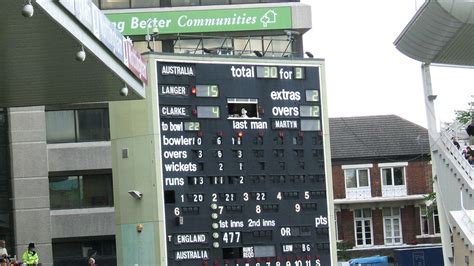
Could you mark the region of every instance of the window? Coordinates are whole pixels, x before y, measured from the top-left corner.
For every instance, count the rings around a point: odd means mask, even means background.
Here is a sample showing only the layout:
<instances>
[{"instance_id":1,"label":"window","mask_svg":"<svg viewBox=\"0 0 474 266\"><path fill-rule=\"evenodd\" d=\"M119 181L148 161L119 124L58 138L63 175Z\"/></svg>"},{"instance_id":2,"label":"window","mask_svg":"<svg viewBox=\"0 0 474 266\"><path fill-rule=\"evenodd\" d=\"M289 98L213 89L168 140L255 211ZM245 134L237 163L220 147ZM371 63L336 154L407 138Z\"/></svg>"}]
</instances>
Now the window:
<instances>
[{"instance_id":1,"label":"window","mask_svg":"<svg viewBox=\"0 0 474 266\"><path fill-rule=\"evenodd\" d=\"M405 182L404 167L393 167L389 168L382 168L382 182L384 186L396 186L405 185Z\"/></svg>"},{"instance_id":2,"label":"window","mask_svg":"<svg viewBox=\"0 0 474 266\"><path fill-rule=\"evenodd\" d=\"M358 209L354 210L354 222L355 230L356 246L371 246L373 245L372 222L371 209L367 208L362 209Z\"/></svg>"},{"instance_id":3,"label":"window","mask_svg":"<svg viewBox=\"0 0 474 266\"><path fill-rule=\"evenodd\" d=\"M401 228L401 224L400 209L398 208L383 208L384 229L384 233L385 245L389 245L400 244L402 243Z\"/></svg>"},{"instance_id":4,"label":"window","mask_svg":"<svg viewBox=\"0 0 474 266\"><path fill-rule=\"evenodd\" d=\"M95 258L97 263L101 265L116 265L116 254L115 241L113 236L109 237L88 237L87 239L81 238L59 239L54 239L52 244L53 252L54 265L84 265L85 260L91 253L96 252Z\"/></svg>"},{"instance_id":5,"label":"window","mask_svg":"<svg viewBox=\"0 0 474 266\"><path fill-rule=\"evenodd\" d=\"M287 56L292 53L292 48L291 43L288 42L288 37L286 36L264 36L266 37L259 36L249 37L217 38L206 38L180 39L173 41L173 52L176 53L199 54L203 54L205 49L209 53L224 55L238 55L255 56L254 51L258 51L264 53L268 56Z\"/></svg>"},{"instance_id":6,"label":"window","mask_svg":"<svg viewBox=\"0 0 474 266\"><path fill-rule=\"evenodd\" d=\"M130 8L130 1L128 0L100 0L100 8L105 9L111 9L126 8Z\"/></svg>"},{"instance_id":7,"label":"window","mask_svg":"<svg viewBox=\"0 0 474 266\"><path fill-rule=\"evenodd\" d=\"M47 111L46 114L46 124L47 142L51 143L86 142L91 141L106 141L110 140L110 131L108 109L106 108L98 108L94 109L61 110Z\"/></svg>"},{"instance_id":8,"label":"window","mask_svg":"<svg viewBox=\"0 0 474 266\"><path fill-rule=\"evenodd\" d=\"M368 179L369 173L369 169L347 169L343 171L345 175L346 188L348 188L369 187L369 177Z\"/></svg>"},{"instance_id":9,"label":"window","mask_svg":"<svg viewBox=\"0 0 474 266\"><path fill-rule=\"evenodd\" d=\"M363 199L372 197L371 193L370 178L370 168L374 166L371 164L360 164L356 165L344 165L341 167L344 171L345 187L345 197L348 199Z\"/></svg>"},{"instance_id":10,"label":"window","mask_svg":"<svg viewBox=\"0 0 474 266\"><path fill-rule=\"evenodd\" d=\"M408 166L408 162L398 162L396 163L382 163L377 165L380 167L381 176L382 190L382 197L391 197L406 196L407 192L405 172L406 166Z\"/></svg>"},{"instance_id":11,"label":"window","mask_svg":"<svg viewBox=\"0 0 474 266\"><path fill-rule=\"evenodd\" d=\"M108 172L108 174L73 175L49 176L50 206L51 209L71 209L84 208L105 207L109 207L113 206L112 176Z\"/></svg>"},{"instance_id":12,"label":"window","mask_svg":"<svg viewBox=\"0 0 474 266\"><path fill-rule=\"evenodd\" d=\"M420 206L420 229L421 235L429 235L440 234L440 230L439 217L438 211L436 207L432 207L435 209L433 209L431 214L428 213L428 209L426 206L422 206L421 208ZM432 216L430 220L430 215Z\"/></svg>"}]
</instances>

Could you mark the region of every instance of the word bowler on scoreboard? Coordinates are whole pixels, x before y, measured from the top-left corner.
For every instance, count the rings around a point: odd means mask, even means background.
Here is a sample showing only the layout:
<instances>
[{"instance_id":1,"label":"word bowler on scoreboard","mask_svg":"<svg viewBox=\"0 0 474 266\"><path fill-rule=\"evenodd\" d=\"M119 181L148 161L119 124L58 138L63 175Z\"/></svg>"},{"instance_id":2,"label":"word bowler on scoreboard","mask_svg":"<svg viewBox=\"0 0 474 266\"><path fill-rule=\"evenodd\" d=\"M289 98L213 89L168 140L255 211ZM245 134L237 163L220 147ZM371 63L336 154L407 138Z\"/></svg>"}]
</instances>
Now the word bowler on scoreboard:
<instances>
[{"instance_id":1,"label":"word bowler on scoreboard","mask_svg":"<svg viewBox=\"0 0 474 266\"><path fill-rule=\"evenodd\" d=\"M160 117L162 171L168 265L235 265L262 266L266 265L305 266L331 265L328 208L325 160L322 129L323 117L321 97L321 69L317 64L298 65L282 60L272 65L236 63L225 61L200 62L191 60L185 62L162 59L157 61L158 102Z\"/></svg>"}]
</instances>

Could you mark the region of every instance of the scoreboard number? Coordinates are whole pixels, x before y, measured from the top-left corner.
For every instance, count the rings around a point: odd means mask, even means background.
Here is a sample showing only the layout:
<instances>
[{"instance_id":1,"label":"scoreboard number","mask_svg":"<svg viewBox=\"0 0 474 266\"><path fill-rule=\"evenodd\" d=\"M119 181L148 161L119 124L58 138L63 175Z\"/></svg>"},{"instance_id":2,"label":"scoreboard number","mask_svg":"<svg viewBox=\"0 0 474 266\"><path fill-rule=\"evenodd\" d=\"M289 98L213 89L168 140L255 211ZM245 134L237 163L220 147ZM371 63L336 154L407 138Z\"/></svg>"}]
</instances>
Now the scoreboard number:
<instances>
[{"instance_id":1,"label":"scoreboard number","mask_svg":"<svg viewBox=\"0 0 474 266\"><path fill-rule=\"evenodd\" d=\"M228 244L233 244L240 243L240 239L241 233L239 232L223 232L222 237L222 239L223 243Z\"/></svg>"},{"instance_id":2,"label":"scoreboard number","mask_svg":"<svg viewBox=\"0 0 474 266\"><path fill-rule=\"evenodd\" d=\"M306 101L311 102L319 102L319 91L317 90L307 90L305 91L306 97Z\"/></svg>"},{"instance_id":3,"label":"scoreboard number","mask_svg":"<svg viewBox=\"0 0 474 266\"><path fill-rule=\"evenodd\" d=\"M184 122L184 130L187 131L199 131L200 129L200 123L198 122Z\"/></svg>"},{"instance_id":4,"label":"scoreboard number","mask_svg":"<svg viewBox=\"0 0 474 266\"><path fill-rule=\"evenodd\" d=\"M209 118L216 119L220 118L220 107L218 106L197 106L197 117L200 118Z\"/></svg>"},{"instance_id":5,"label":"scoreboard number","mask_svg":"<svg viewBox=\"0 0 474 266\"><path fill-rule=\"evenodd\" d=\"M300 106L300 117L319 117L320 115L320 110L319 106Z\"/></svg>"},{"instance_id":6,"label":"scoreboard number","mask_svg":"<svg viewBox=\"0 0 474 266\"><path fill-rule=\"evenodd\" d=\"M257 66L256 69L256 77L259 78L269 78L274 79L278 78L278 68L275 66Z\"/></svg>"},{"instance_id":7,"label":"scoreboard number","mask_svg":"<svg viewBox=\"0 0 474 266\"><path fill-rule=\"evenodd\" d=\"M208 97L215 98L219 97L219 87L216 85L197 85L195 88L195 93L196 97Z\"/></svg>"},{"instance_id":8,"label":"scoreboard number","mask_svg":"<svg viewBox=\"0 0 474 266\"><path fill-rule=\"evenodd\" d=\"M297 80L305 79L305 75L304 68L302 67L295 67L294 70L294 79Z\"/></svg>"}]
</instances>

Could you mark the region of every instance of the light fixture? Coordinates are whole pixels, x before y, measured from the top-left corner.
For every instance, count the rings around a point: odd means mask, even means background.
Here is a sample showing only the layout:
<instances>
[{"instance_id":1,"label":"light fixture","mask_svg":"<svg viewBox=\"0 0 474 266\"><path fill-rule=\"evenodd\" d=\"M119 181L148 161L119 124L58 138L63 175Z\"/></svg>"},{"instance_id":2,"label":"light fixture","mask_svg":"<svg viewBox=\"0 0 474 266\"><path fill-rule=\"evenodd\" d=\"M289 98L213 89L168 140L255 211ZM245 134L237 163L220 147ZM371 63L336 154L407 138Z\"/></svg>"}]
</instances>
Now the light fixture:
<instances>
[{"instance_id":1,"label":"light fixture","mask_svg":"<svg viewBox=\"0 0 474 266\"><path fill-rule=\"evenodd\" d=\"M254 50L253 53L258 57L263 57L264 56L260 51L256 50Z\"/></svg>"},{"instance_id":2,"label":"light fixture","mask_svg":"<svg viewBox=\"0 0 474 266\"><path fill-rule=\"evenodd\" d=\"M437 97L437 95L428 95L428 100L432 101L436 99Z\"/></svg>"},{"instance_id":3,"label":"light fixture","mask_svg":"<svg viewBox=\"0 0 474 266\"><path fill-rule=\"evenodd\" d=\"M84 50L84 48L81 44L80 50L76 53L75 57L76 61L80 62L84 62L86 58L86 54Z\"/></svg>"},{"instance_id":4,"label":"light fixture","mask_svg":"<svg viewBox=\"0 0 474 266\"><path fill-rule=\"evenodd\" d=\"M137 199L141 199L143 195L140 191L134 190L129 190L128 192L133 198Z\"/></svg>"},{"instance_id":5,"label":"light fixture","mask_svg":"<svg viewBox=\"0 0 474 266\"><path fill-rule=\"evenodd\" d=\"M146 34L145 39L147 42L147 49L148 47L149 51L154 52L156 47L155 46L155 38L158 38L159 34L159 29L156 25L156 22L152 20L148 20L150 21L147 24L147 36ZM150 23L150 22L154 22L152 30L152 34L149 33ZM154 42L153 43L153 49L150 45L150 41Z\"/></svg>"},{"instance_id":6,"label":"light fixture","mask_svg":"<svg viewBox=\"0 0 474 266\"><path fill-rule=\"evenodd\" d=\"M304 53L310 58L314 58L314 56L311 52L307 51Z\"/></svg>"},{"instance_id":7,"label":"light fixture","mask_svg":"<svg viewBox=\"0 0 474 266\"><path fill-rule=\"evenodd\" d=\"M32 4L31 5L31 0L27 0L24 5L22 9L22 15L27 18L32 17L34 13L34 8Z\"/></svg>"},{"instance_id":8,"label":"light fixture","mask_svg":"<svg viewBox=\"0 0 474 266\"><path fill-rule=\"evenodd\" d=\"M125 86L121 88L119 92L121 96L127 96L129 91L129 90L126 84L123 85Z\"/></svg>"}]
</instances>

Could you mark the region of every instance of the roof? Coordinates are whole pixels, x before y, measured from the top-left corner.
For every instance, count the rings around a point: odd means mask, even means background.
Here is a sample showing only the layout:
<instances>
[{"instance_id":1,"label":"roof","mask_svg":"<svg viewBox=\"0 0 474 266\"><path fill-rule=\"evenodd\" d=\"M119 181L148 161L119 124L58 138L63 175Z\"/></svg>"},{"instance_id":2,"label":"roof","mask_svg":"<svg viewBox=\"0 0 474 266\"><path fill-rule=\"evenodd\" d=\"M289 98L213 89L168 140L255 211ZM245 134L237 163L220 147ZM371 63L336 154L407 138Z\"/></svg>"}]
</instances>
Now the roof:
<instances>
[{"instance_id":1,"label":"roof","mask_svg":"<svg viewBox=\"0 0 474 266\"><path fill-rule=\"evenodd\" d=\"M474 5L473 1L447 1L435 0L433 1L426 1L420 8L395 41L394 43L398 50L409 57L424 63L434 63L450 65L474 66L474 46L472 45L474 38Z\"/></svg>"},{"instance_id":2,"label":"roof","mask_svg":"<svg viewBox=\"0 0 474 266\"><path fill-rule=\"evenodd\" d=\"M428 133L427 129L395 115L380 115L378 116L344 117L329 119L331 147L332 159L345 159L364 158L385 157L408 156L415 156L423 154L428 154L430 151L429 146Z\"/></svg>"},{"instance_id":3,"label":"roof","mask_svg":"<svg viewBox=\"0 0 474 266\"><path fill-rule=\"evenodd\" d=\"M67 3L74 3L74 1L38 0L32 2L34 12L32 17L26 18L22 16L22 8L26 1L8 0L1 1L0 8L0 72L0 107L13 107L107 101L130 100L142 99L145 95L145 90L143 84L123 62L98 38L83 25L85 20L82 21L61 5ZM75 58L82 45L85 49L86 57L82 63ZM129 91L128 96L121 96L119 91L127 83ZM98 25L109 25L106 20ZM107 36L102 40L110 40ZM90 3L83 0L84 4Z\"/></svg>"}]
</instances>

